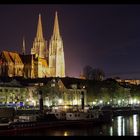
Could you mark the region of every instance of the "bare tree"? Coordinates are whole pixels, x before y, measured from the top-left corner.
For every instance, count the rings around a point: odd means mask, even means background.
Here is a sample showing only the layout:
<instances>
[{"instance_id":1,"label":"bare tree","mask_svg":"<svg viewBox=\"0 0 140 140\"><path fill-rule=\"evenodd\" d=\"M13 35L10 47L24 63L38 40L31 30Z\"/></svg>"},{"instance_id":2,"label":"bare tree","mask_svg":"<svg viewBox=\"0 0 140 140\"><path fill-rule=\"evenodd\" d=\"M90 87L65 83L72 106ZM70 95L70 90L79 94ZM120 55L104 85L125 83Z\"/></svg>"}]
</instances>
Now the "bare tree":
<instances>
[{"instance_id":1,"label":"bare tree","mask_svg":"<svg viewBox=\"0 0 140 140\"><path fill-rule=\"evenodd\" d=\"M93 70L91 66L88 65L84 67L83 70L83 74L86 79L91 79L92 75L91 77L92 71Z\"/></svg>"},{"instance_id":2,"label":"bare tree","mask_svg":"<svg viewBox=\"0 0 140 140\"><path fill-rule=\"evenodd\" d=\"M103 80L103 79L105 76L105 74L103 70L98 68L94 69L90 66L88 65L86 66L85 66L83 70L83 74L85 78L91 80L95 80L99 81Z\"/></svg>"},{"instance_id":3,"label":"bare tree","mask_svg":"<svg viewBox=\"0 0 140 140\"><path fill-rule=\"evenodd\" d=\"M92 72L91 76L92 74L92 79L95 80L100 81L104 79L105 75L104 71L102 69L96 68L98 69L93 69Z\"/></svg>"}]
</instances>

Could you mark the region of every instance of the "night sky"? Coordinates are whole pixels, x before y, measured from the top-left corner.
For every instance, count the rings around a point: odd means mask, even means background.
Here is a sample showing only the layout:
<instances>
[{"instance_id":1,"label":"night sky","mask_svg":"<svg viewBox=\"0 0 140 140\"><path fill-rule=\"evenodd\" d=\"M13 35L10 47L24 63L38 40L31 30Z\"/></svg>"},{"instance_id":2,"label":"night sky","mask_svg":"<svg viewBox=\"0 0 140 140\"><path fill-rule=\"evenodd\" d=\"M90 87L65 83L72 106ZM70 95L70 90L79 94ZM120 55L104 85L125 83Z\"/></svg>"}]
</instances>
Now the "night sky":
<instances>
[{"instance_id":1,"label":"night sky","mask_svg":"<svg viewBox=\"0 0 140 140\"><path fill-rule=\"evenodd\" d=\"M45 39L49 41L52 33L54 21L54 16L56 9L58 12L60 31L64 45L65 58L66 68L66 75L73 77L79 77L80 73L85 65L90 65L94 68L99 68L103 69L107 77L111 77L118 76L122 78L127 78L140 79L140 5L109 5L105 4L93 5L82 5L78 4L74 5L66 4L68 5L57 4L59 5L51 4L38 4L13 5L0 5L0 51L4 50L21 52L22 44L22 39L24 35L26 42L26 49L29 54L32 46L32 43L36 34L37 23L38 19L38 14L41 13L42 17L43 31Z\"/></svg>"}]
</instances>

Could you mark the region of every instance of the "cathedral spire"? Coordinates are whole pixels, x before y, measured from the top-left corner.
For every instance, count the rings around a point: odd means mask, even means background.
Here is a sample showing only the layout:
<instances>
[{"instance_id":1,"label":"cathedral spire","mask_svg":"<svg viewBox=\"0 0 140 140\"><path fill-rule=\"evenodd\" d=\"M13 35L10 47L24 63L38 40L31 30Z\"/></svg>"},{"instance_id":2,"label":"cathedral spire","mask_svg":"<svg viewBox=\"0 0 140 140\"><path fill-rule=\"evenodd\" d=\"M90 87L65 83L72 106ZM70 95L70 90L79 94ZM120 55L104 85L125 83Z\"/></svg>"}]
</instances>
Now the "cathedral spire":
<instances>
[{"instance_id":1,"label":"cathedral spire","mask_svg":"<svg viewBox=\"0 0 140 140\"><path fill-rule=\"evenodd\" d=\"M49 46L49 65L50 73L51 77L65 77L65 63L64 54L63 45L63 41L60 35L59 28L58 20L57 11L55 14L54 27L53 34L50 41Z\"/></svg>"},{"instance_id":2,"label":"cathedral spire","mask_svg":"<svg viewBox=\"0 0 140 140\"><path fill-rule=\"evenodd\" d=\"M38 24L37 29L36 37L40 39L43 39L43 35L42 26L41 18L41 14L39 14Z\"/></svg>"},{"instance_id":3,"label":"cathedral spire","mask_svg":"<svg viewBox=\"0 0 140 140\"><path fill-rule=\"evenodd\" d=\"M41 14L39 14L38 23L37 27L37 31L36 36L33 43L33 47L31 49L31 54L35 54L36 57L42 58L46 58L46 42L43 36L43 32L41 18Z\"/></svg>"},{"instance_id":4,"label":"cathedral spire","mask_svg":"<svg viewBox=\"0 0 140 140\"><path fill-rule=\"evenodd\" d=\"M23 40L22 49L22 54L25 55L26 51L25 44L25 40L23 36Z\"/></svg>"},{"instance_id":5,"label":"cathedral spire","mask_svg":"<svg viewBox=\"0 0 140 140\"><path fill-rule=\"evenodd\" d=\"M57 11L56 10L55 15L54 26L53 35L54 37L59 38L60 36L59 28L58 17Z\"/></svg>"}]
</instances>

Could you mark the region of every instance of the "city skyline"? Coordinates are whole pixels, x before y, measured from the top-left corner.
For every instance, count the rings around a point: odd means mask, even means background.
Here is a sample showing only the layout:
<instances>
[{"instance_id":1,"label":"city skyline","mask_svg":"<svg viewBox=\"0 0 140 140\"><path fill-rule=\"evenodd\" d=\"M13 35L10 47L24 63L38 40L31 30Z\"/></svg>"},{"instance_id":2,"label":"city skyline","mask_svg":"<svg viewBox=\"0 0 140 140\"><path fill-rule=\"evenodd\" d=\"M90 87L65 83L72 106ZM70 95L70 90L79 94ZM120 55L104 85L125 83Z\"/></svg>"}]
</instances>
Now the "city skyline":
<instances>
[{"instance_id":1,"label":"city skyline","mask_svg":"<svg viewBox=\"0 0 140 140\"><path fill-rule=\"evenodd\" d=\"M36 34L36 29L39 12L41 14L42 18L43 34L48 43L49 43L53 30L53 26L54 18L55 11L59 11L58 12L60 31L64 44L65 59L66 69L66 76L75 77L79 77L80 73L81 73L84 66L89 65L95 68L100 68L104 70L107 77L115 76L119 76L122 78L131 78L140 79L140 66L138 62L140 58L139 54L140 48L140 26L139 28L140 20L140 5L74 5L65 5L61 4L57 5L51 4L42 5L40 4L36 5L32 4L33 5L0 5L0 16L2 20L0 24L0 45L1 43L0 51L4 50L21 52L22 48L22 40L24 35L26 43L26 47L28 55L32 46L33 40Z\"/></svg>"}]
</instances>

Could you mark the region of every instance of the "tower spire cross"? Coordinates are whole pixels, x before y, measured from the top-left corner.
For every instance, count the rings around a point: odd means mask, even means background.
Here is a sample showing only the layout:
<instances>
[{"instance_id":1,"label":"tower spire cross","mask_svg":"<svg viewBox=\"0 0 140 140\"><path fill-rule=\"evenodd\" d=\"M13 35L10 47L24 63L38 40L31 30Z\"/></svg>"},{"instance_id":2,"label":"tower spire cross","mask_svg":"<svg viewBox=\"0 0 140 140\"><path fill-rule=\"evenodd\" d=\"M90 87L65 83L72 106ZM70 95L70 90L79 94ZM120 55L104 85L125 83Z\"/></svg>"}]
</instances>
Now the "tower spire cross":
<instances>
[{"instance_id":1,"label":"tower spire cross","mask_svg":"<svg viewBox=\"0 0 140 140\"><path fill-rule=\"evenodd\" d=\"M43 39L43 35L42 26L41 18L41 14L39 14L38 24L37 29L36 37L40 39Z\"/></svg>"},{"instance_id":2,"label":"tower spire cross","mask_svg":"<svg viewBox=\"0 0 140 140\"><path fill-rule=\"evenodd\" d=\"M59 38L60 36L59 26L58 19L58 15L56 10L55 15L54 26L53 35L54 37Z\"/></svg>"}]
</instances>

